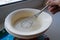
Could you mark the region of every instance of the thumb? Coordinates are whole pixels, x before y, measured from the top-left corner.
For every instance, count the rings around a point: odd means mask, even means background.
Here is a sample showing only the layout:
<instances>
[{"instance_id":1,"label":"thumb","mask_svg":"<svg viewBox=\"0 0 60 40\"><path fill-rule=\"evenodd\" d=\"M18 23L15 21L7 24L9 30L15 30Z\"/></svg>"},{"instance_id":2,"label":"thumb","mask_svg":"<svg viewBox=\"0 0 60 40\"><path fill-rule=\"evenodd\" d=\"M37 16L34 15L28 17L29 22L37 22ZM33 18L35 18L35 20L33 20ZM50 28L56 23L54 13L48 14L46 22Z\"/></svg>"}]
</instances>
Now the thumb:
<instances>
[{"instance_id":1,"label":"thumb","mask_svg":"<svg viewBox=\"0 0 60 40\"><path fill-rule=\"evenodd\" d=\"M60 1L59 3L60 0L59 1L57 0L48 0L46 4L47 5L52 5L50 6L55 5L60 5Z\"/></svg>"}]
</instances>

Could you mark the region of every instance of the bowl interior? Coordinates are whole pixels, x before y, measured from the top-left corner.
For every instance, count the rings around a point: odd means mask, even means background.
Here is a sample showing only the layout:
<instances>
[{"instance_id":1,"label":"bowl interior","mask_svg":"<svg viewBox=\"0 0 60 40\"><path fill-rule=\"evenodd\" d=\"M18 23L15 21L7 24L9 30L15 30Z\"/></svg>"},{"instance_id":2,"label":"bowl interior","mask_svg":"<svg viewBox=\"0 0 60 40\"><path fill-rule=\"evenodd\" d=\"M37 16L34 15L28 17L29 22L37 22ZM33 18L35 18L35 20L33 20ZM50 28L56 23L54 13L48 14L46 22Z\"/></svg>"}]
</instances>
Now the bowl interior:
<instances>
[{"instance_id":1,"label":"bowl interior","mask_svg":"<svg viewBox=\"0 0 60 40\"><path fill-rule=\"evenodd\" d=\"M25 17L31 16L39 12L40 12L40 10L34 9L20 9L18 10L17 10L8 15L5 21L5 26L7 29L15 34L24 35L31 35L41 33L48 29L52 21L52 17L48 14L49 13L43 12L36 18L38 21L36 21L36 25L33 26L34 30L32 28L31 31L27 32L23 32L19 30L17 30L22 28L17 27L19 28L17 29L18 28L14 28L16 27L14 26L17 21ZM10 23L7 23L8 22ZM7 26L6 27L6 25L7 25ZM10 27L7 27L8 26ZM32 32L32 30L33 30L33 31Z\"/></svg>"}]
</instances>

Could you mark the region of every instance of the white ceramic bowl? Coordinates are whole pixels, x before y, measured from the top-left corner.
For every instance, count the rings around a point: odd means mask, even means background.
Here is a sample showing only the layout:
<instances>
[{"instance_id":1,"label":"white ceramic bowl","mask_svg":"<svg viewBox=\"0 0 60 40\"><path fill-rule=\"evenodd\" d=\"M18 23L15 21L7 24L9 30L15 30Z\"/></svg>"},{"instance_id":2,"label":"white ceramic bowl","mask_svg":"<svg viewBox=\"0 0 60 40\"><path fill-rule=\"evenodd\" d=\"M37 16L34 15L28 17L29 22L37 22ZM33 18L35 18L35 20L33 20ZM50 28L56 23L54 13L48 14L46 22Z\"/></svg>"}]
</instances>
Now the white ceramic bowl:
<instances>
[{"instance_id":1,"label":"white ceramic bowl","mask_svg":"<svg viewBox=\"0 0 60 40\"><path fill-rule=\"evenodd\" d=\"M33 32L28 33L24 34L26 33L22 33L18 31L15 29L14 28L12 25L14 22L15 21L20 17L16 17L19 16L21 16L21 13L17 13L15 12L19 12L23 11L21 12L26 11L33 12L33 14L35 14L41 11L37 9L27 8L22 8L24 9L19 9L12 12L6 17L4 25L5 25L5 29L8 30L6 31L16 37L21 38L28 39L36 37L40 35L46 31L48 29L52 22L52 18L47 12L43 12L39 15L42 21L42 23L40 29L37 30Z\"/></svg>"}]
</instances>

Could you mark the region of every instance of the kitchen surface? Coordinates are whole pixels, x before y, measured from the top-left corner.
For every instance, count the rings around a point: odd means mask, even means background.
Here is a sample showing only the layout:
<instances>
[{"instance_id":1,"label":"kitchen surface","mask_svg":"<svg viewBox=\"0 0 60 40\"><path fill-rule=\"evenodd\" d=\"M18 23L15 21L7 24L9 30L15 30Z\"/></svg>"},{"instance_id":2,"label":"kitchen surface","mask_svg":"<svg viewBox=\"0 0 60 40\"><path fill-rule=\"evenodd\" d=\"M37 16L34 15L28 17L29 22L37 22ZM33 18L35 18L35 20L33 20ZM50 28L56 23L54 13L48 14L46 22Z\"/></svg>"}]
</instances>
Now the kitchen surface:
<instances>
[{"instance_id":1,"label":"kitchen surface","mask_svg":"<svg viewBox=\"0 0 60 40\"><path fill-rule=\"evenodd\" d=\"M50 27L46 33L44 34L47 34L50 39L51 40L60 40L60 12L58 12L54 15L52 15L53 19L53 21ZM48 13L49 13L49 12L48 11Z\"/></svg>"},{"instance_id":2,"label":"kitchen surface","mask_svg":"<svg viewBox=\"0 0 60 40\"><path fill-rule=\"evenodd\" d=\"M17 9L20 9L20 8L27 8L28 7L28 8L37 8L40 9L41 6L44 5L41 2L43 2L44 3L43 0L38 0L38 1L36 0L35 1L33 0L33 1L28 0L27 2L26 1L24 2L24 1L20 3L20 2L19 3L11 4L10 5L2 6L1 5L6 4L6 3L11 3L11 2L21 1L21 0L14 0L14 1L11 1L9 0L9 2L5 2L5 0L0 1L0 5L1 7L0 7L0 29L1 29L0 32L3 28L4 27L4 20L6 16L11 12ZM60 12L58 12L55 14L54 15L49 12L47 9L45 11L50 14L52 17L53 18L52 24L50 25L49 29L44 34L46 34L49 37L50 40L60 40ZM32 5L35 4L35 5ZM27 4L27 3L29 3ZM7 1L8 1L8 0ZM30 2L29 1L30 1Z\"/></svg>"}]
</instances>

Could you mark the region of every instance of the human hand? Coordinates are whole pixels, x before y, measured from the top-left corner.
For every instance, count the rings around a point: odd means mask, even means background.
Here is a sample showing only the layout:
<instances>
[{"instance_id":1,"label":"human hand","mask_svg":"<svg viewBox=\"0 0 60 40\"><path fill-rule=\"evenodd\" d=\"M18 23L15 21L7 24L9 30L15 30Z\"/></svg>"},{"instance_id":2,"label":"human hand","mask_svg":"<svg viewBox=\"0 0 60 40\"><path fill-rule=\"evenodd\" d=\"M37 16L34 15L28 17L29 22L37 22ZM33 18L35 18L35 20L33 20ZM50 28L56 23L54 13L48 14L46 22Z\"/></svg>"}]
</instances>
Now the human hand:
<instances>
[{"instance_id":1,"label":"human hand","mask_svg":"<svg viewBox=\"0 0 60 40\"><path fill-rule=\"evenodd\" d=\"M60 0L48 0L46 4L47 5L49 5L48 10L54 14L59 11L60 11Z\"/></svg>"}]
</instances>

